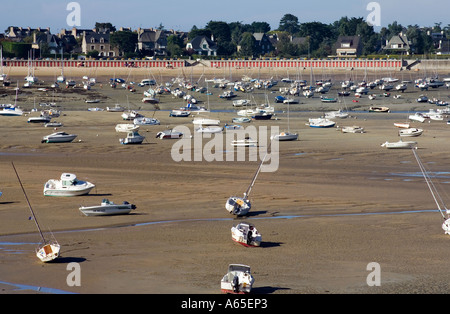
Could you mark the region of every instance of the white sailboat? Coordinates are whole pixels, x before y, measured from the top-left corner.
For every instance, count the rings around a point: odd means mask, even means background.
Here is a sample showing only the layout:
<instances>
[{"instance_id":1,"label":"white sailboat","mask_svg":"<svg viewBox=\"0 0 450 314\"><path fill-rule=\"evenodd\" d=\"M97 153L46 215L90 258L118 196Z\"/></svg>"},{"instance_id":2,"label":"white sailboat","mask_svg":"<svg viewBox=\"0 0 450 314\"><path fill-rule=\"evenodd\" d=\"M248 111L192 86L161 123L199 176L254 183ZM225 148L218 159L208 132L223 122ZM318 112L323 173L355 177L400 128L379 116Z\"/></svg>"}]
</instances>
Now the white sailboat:
<instances>
[{"instance_id":1,"label":"white sailboat","mask_svg":"<svg viewBox=\"0 0 450 314\"><path fill-rule=\"evenodd\" d=\"M442 229L443 229L445 234L450 234L450 215L449 217L450 211L446 207L443 201L431 179L417 153L415 149L412 149L414 155L425 180L434 200L444 220L442 225Z\"/></svg>"},{"instance_id":2,"label":"white sailboat","mask_svg":"<svg viewBox=\"0 0 450 314\"><path fill-rule=\"evenodd\" d=\"M56 240L52 241L46 240L42 232L26 193L19 176L13 162L12 161L12 165L17 177L25 197L33 219L35 223L41 237L42 242L36 251L36 255L41 261L45 262L49 262L54 260L59 257L60 249L60 245Z\"/></svg>"},{"instance_id":3,"label":"white sailboat","mask_svg":"<svg viewBox=\"0 0 450 314\"><path fill-rule=\"evenodd\" d=\"M251 182L243 196L244 197L233 196L229 197L225 205L226 210L231 214L233 214L237 216L241 216L245 215L250 211L251 207L251 203L248 198L259 173L267 155L270 148L270 143L265 155L260 164Z\"/></svg>"},{"instance_id":4,"label":"white sailboat","mask_svg":"<svg viewBox=\"0 0 450 314\"><path fill-rule=\"evenodd\" d=\"M298 138L298 134L296 133L291 133L290 130L290 118L289 120L290 114L290 108L289 110L290 105L288 103L288 112L287 116L288 120L288 130L280 133L271 137L271 139L272 139L280 141L290 141L297 140Z\"/></svg>"}]
</instances>

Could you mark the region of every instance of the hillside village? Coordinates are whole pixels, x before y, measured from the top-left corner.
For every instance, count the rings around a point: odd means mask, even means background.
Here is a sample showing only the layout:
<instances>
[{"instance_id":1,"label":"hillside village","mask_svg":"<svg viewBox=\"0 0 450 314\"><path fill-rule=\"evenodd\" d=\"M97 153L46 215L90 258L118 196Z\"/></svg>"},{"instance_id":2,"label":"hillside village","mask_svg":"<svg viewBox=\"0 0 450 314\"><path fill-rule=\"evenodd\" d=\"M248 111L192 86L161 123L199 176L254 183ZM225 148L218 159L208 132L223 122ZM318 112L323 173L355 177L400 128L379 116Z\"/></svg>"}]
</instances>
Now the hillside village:
<instances>
[{"instance_id":1,"label":"hillside village","mask_svg":"<svg viewBox=\"0 0 450 314\"><path fill-rule=\"evenodd\" d=\"M212 59L227 58L295 58L302 57L323 58L327 57L348 58L355 58L375 56L402 56L426 55L431 56L450 55L450 26L441 27L441 22L432 27L409 26L405 27L394 22L385 27L378 33L361 18L343 18L329 25L318 22L299 23L298 18L287 13L280 21L280 25L277 30L271 30L270 25L264 22L254 22L250 24L243 24L239 22L229 23L217 21L211 21L201 30L194 25L190 31L167 30L161 25L157 28L142 28L134 29L122 27L117 29L110 23L97 23L93 29L63 29L55 34L48 28L37 28L10 26L0 37L1 44L4 58L27 58L31 49L36 59L61 57L74 59L91 58L108 59L127 58L192 58L199 57Z\"/></svg>"}]
</instances>

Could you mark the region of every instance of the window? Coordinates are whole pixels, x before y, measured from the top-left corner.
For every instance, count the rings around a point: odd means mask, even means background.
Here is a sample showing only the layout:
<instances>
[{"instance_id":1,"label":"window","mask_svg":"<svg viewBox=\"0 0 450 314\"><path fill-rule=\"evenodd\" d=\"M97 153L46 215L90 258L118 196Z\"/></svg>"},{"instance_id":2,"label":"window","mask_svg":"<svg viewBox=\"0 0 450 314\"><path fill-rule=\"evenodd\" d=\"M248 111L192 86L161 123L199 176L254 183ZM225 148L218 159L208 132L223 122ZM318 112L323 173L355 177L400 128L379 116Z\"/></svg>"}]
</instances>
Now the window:
<instances>
[{"instance_id":1,"label":"window","mask_svg":"<svg viewBox=\"0 0 450 314\"><path fill-rule=\"evenodd\" d=\"M100 50L104 50L104 46L102 44L100 47Z\"/></svg>"},{"instance_id":2,"label":"window","mask_svg":"<svg viewBox=\"0 0 450 314\"><path fill-rule=\"evenodd\" d=\"M93 45L91 45L91 50L95 50L95 46Z\"/></svg>"},{"instance_id":3,"label":"window","mask_svg":"<svg viewBox=\"0 0 450 314\"><path fill-rule=\"evenodd\" d=\"M95 43L95 38L91 38L90 42L93 43Z\"/></svg>"}]
</instances>

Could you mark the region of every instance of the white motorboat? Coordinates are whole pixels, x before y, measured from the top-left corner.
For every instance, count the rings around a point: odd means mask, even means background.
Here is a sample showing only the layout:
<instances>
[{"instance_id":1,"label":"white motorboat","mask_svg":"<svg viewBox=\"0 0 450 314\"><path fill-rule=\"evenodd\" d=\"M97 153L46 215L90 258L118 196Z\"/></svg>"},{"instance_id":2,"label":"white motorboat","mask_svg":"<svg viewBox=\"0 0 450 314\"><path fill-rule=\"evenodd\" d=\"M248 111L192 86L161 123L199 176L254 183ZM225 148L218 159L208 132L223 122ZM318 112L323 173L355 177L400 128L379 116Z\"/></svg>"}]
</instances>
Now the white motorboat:
<instances>
[{"instance_id":1,"label":"white motorboat","mask_svg":"<svg viewBox=\"0 0 450 314\"><path fill-rule=\"evenodd\" d=\"M60 180L54 179L50 179L45 183L43 192L45 196L78 196L87 194L96 186L90 182L78 180L75 174L67 173L62 173Z\"/></svg>"},{"instance_id":2,"label":"white motorboat","mask_svg":"<svg viewBox=\"0 0 450 314\"><path fill-rule=\"evenodd\" d=\"M143 103L148 103L155 104L159 103L159 99L154 97L150 97L152 96L148 97L144 97L142 100Z\"/></svg>"},{"instance_id":3,"label":"white motorboat","mask_svg":"<svg viewBox=\"0 0 450 314\"><path fill-rule=\"evenodd\" d=\"M409 119L415 121L423 123L426 119L426 118L422 113L418 112L414 113L416 114L410 115L408 117Z\"/></svg>"},{"instance_id":4,"label":"white motorboat","mask_svg":"<svg viewBox=\"0 0 450 314\"><path fill-rule=\"evenodd\" d=\"M250 266L245 265L241 264L229 264L228 271L221 280L221 290L223 293L238 294L246 294L250 293L255 280L251 274L251 270Z\"/></svg>"},{"instance_id":5,"label":"white motorboat","mask_svg":"<svg viewBox=\"0 0 450 314\"><path fill-rule=\"evenodd\" d=\"M122 112L126 109L118 104L114 104L116 105L113 107L106 107L106 110L109 112Z\"/></svg>"},{"instance_id":6,"label":"white motorboat","mask_svg":"<svg viewBox=\"0 0 450 314\"><path fill-rule=\"evenodd\" d=\"M145 137L141 135L136 131L132 131L128 132L126 137L124 138L119 139L119 142L124 145L133 144L142 144L143 140L144 142Z\"/></svg>"},{"instance_id":7,"label":"white motorboat","mask_svg":"<svg viewBox=\"0 0 450 314\"><path fill-rule=\"evenodd\" d=\"M397 142L389 142L387 141L380 146L385 147L389 149L398 149L413 148L417 143L418 142L410 141L403 141L401 140Z\"/></svg>"},{"instance_id":8,"label":"white motorboat","mask_svg":"<svg viewBox=\"0 0 450 314\"><path fill-rule=\"evenodd\" d=\"M122 113L122 115L121 116L123 120L134 120L135 118L144 117L143 115L138 112L134 110L130 110L130 111Z\"/></svg>"},{"instance_id":9,"label":"white motorboat","mask_svg":"<svg viewBox=\"0 0 450 314\"><path fill-rule=\"evenodd\" d=\"M36 250L36 256L43 262L50 262L54 260L59 257L60 253L60 246L56 239L50 240L46 240L42 232L36 216L32 208L21 181L13 162L12 164L13 168L15 172L21 187L27 202L29 208L32 215L33 220L35 223L41 238L42 242Z\"/></svg>"},{"instance_id":10,"label":"white motorboat","mask_svg":"<svg viewBox=\"0 0 450 314\"><path fill-rule=\"evenodd\" d=\"M435 185L432 181L430 176L426 170L426 169L418 155L416 150L412 150L417 162L425 180L439 211L444 219L442 226L443 231L444 229L444 234L450 235L450 210L446 208L445 204Z\"/></svg>"},{"instance_id":11,"label":"white motorboat","mask_svg":"<svg viewBox=\"0 0 450 314\"><path fill-rule=\"evenodd\" d=\"M56 128L61 127L64 125L60 122L54 121L50 122L46 123L45 122L44 127L53 128L51 127Z\"/></svg>"},{"instance_id":12,"label":"white motorboat","mask_svg":"<svg viewBox=\"0 0 450 314\"><path fill-rule=\"evenodd\" d=\"M136 124L117 124L115 128L115 131L118 132L131 132L139 130L140 126Z\"/></svg>"},{"instance_id":13,"label":"white motorboat","mask_svg":"<svg viewBox=\"0 0 450 314\"><path fill-rule=\"evenodd\" d=\"M403 129L399 130L399 136L404 137L415 137L420 136L423 132L424 131L423 129L415 128L406 128L408 129Z\"/></svg>"},{"instance_id":14,"label":"white motorboat","mask_svg":"<svg viewBox=\"0 0 450 314\"><path fill-rule=\"evenodd\" d=\"M236 107L247 106L249 104L249 100L245 99L241 99L239 100L234 100L233 102L233 106Z\"/></svg>"},{"instance_id":15,"label":"white motorboat","mask_svg":"<svg viewBox=\"0 0 450 314\"><path fill-rule=\"evenodd\" d=\"M167 129L169 130L162 131L157 133L156 138L163 139L179 139L183 137L183 133L175 130L173 129Z\"/></svg>"},{"instance_id":16,"label":"white motorboat","mask_svg":"<svg viewBox=\"0 0 450 314\"><path fill-rule=\"evenodd\" d=\"M31 117L26 121L29 123L49 123L51 121L51 117L46 115L41 115L37 117Z\"/></svg>"},{"instance_id":17,"label":"white motorboat","mask_svg":"<svg viewBox=\"0 0 450 314\"><path fill-rule=\"evenodd\" d=\"M50 134L51 135L44 136L41 142L44 143L68 143L73 141L77 136L76 134L69 134L65 132L57 132Z\"/></svg>"},{"instance_id":18,"label":"white motorboat","mask_svg":"<svg viewBox=\"0 0 450 314\"><path fill-rule=\"evenodd\" d=\"M254 225L244 222L242 222L231 228L231 232L232 240L247 247L257 247L261 245L262 235L259 233Z\"/></svg>"},{"instance_id":19,"label":"white motorboat","mask_svg":"<svg viewBox=\"0 0 450 314\"><path fill-rule=\"evenodd\" d=\"M107 199L103 199L100 205L92 206L81 206L79 209L84 215L89 216L97 216L118 215L127 214L137 207L136 206L125 201L121 204L117 204Z\"/></svg>"},{"instance_id":20,"label":"white motorboat","mask_svg":"<svg viewBox=\"0 0 450 314\"><path fill-rule=\"evenodd\" d=\"M342 127L341 130L342 133L364 133L364 128L359 126L344 126L346 127Z\"/></svg>"},{"instance_id":21,"label":"white motorboat","mask_svg":"<svg viewBox=\"0 0 450 314\"><path fill-rule=\"evenodd\" d=\"M250 123L251 121L251 119L247 117L234 117L236 118L232 118L232 122L235 123Z\"/></svg>"},{"instance_id":22,"label":"white motorboat","mask_svg":"<svg viewBox=\"0 0 450 314\"><path fill-rule=\"evenodd\" d=\"M207 118L203 117L195 117L192 122L194 125L205 126L209 126L218 125L220 124L220 120L216 119Z\"/></svg>"},{"instance_id":23,"label":"white motorboat","mask_svg":"<svg viewBox=\"0 0 450 314\"><path fill-rule=\"evenodd\" d=\"M223 128L219 126L201 126L195 130L197 131L195 132L204 133L221 133L223 130Z\"/></svg>"},{"instance_id":24,"label":"white motorboat","mask_svg":"<svg viewBox=\"0 0 450 314\"><path fill-rule=\"evenodd\" d=\"M190 115L190 111L184 110L172 110L169 115L171 117L188 117Z\"/></svg>"},{"instance_id":25,"label":"white motorboat","mask_svg":"<svg viewBox=\"0 0 450 314\"><path fill-rule=\"evenodd\" d=\"M133 120L133 123L136 125L160 125L160 121L158 119L154 118L142 117L138 117Z\"/></svg>"},{"instance_id":26,"label":"white motorboat","mask_svg":"<svg viewBox=\"0 0 450 314\"><path fill-rule=\"evenodd\" d=\"M0 110L0 116L21 116L23 115L23 111L19 108L14 106L9 106L11 107L5 107Z\"/></svg>"},{"instance_id":27,"label":"white motorboat","mask_svg":"<svg viewBox=\"0 0 450 314\"><path fill-rule=\"evenodd\" d=\"M334 127L336 123L334 121L324 118L310 118L309 121L308 125L311 127L318 128L329 128Z\"/></svg>"},{"instance_id":28,"label":"white motorboat","mask_svg":"<svg viewBox=\"0 0 450 314\"><path fill-rule=\"evenodd\" d=\"M404 129L410 128L410 123L406 122L395 122L394 125L395 126L399 128L406 128Z\"/></svg>"}]
</instances>

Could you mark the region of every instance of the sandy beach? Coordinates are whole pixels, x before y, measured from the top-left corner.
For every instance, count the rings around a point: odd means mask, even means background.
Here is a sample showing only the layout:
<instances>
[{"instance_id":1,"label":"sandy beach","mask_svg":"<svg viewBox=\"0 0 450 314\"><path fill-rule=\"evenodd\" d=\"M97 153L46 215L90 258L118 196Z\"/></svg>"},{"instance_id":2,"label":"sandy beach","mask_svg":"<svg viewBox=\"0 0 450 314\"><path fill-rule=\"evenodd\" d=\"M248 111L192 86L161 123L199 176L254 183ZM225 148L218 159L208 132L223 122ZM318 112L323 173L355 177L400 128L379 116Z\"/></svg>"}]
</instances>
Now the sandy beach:
<instances>
[{"instance_id":1,"label":"sandy beach","mask_svg":"<svg viewBox=\"0 0 450 314\"><path fill-rule=\"evenodd\" d=\"M449 264L448 237L441 228L442 220L412 152L408 149L386 149L380 145L387 141L399 141L398 130L392 123L405 121L410 113L437 109L436 105L415 102L419 94L449 100L450 91L444 87L421 92L411 84L401 98L379 96L375 99L346 97L335 103L323 104L317 94L313 99L297 96L299 103L290 106L290 130L299 133L299 141L279 143L279 165L277 171L260 173L251 194L252 209L248 217L236 218L224 209L228 196L244 193L260 162L256 161L173 161L171 148L178 140L162 140L155 138L157 132L184 124L193 131L192 118L169 118L169 110L184 106L185 102L169 94L160 96L159 111L153 105L140 102L147 87L137 87L133 94L122 88L111 89L107 82L112 75L137 82L150 77L161 83L178 76L196 80L224 76L224 70L197 68L153 70L141 69L85 73L86 69L67 69L66 76L80 82L83 75L95 76L98 82L89 92L81 88L40 91L36 88L21 89L16 102L25 110L42 109L40 103L56 102L63 115L54 119L65 124L59 130L79 135L73 143L43 144L40 139L54 130L26 121L37 113L16 117L0 117L0 230L0 292L8 294L66 292L85 294L113 294L122 293L145 294L220 294L220 280L231 263L250 264L255 281L253 292L257 294L346 293L448 293L449 276L444 270ZM424 129L423 135L410 139L417 142L417 151L428 170L436 174L432 181L442 190L442 197L449 189L449 147L450 126L446 118L442 121L411 122L411 126ZM118 112L89 112L90 106L107 107L117 103L159 119L162 125L141 127L139 133L147 137L142 145L121 145L118 140L124 135L114 131L115 124L124 123ZM53 263L42 264L34 254L39 237L11 163L15 165L44 232L51 230L61 246L61 257ZM95 183L96 187L89 195L76 197L45 197L42 192L44 184L48 179L57 179L64 172L75 173L79 179ZM86 217L77 209L82 205L98 205L104 197L118 203L127 201L138 206L131 214L106 217ZM230 228L241 220L254 223L262 234L263 242L259 248L247 248L231 241ZM255 90L256 103L262 103L266 94L278 113L270 121L251 121L252 126L287 128L287 105L274 103L280 83L269 91ZM223 90L212 87L209 102L212 117L219 118L222 125L237 115L230 101L217 98ZM338 128L317 129L307 126L308 118L317 118L326 110L348 109L350 117L336 120ZM242 69L226 75L237 81L243 75L283 78L287 73L268 71L264 73ZM81 266L81 286L69 286L67 266L74 261ZM367 264L377 262L381 270L381 286L369 286ZM36 69L43 89L54 80L55 70ZM9 89L0 87L1 103L15 103L14 82ZM340 80L349 74L345 72L330 75L335 85L327 96L336 97ZM359 125L366 131L361 134L342 133L339 127ZM12 82L22 81L27 69L17 69L9 74ZM391 113L368 112L370 105L390 107ZM208 96L194 92L203 107L208 104ZM101 99L99 104L85 104L84 99ZM417 72L408 72L406 80L417 79ZM49 289L34 288L20 289L22 285ZM238 92L238 98L246 98L245 94Z\"/></svg>"}]
</instances>

